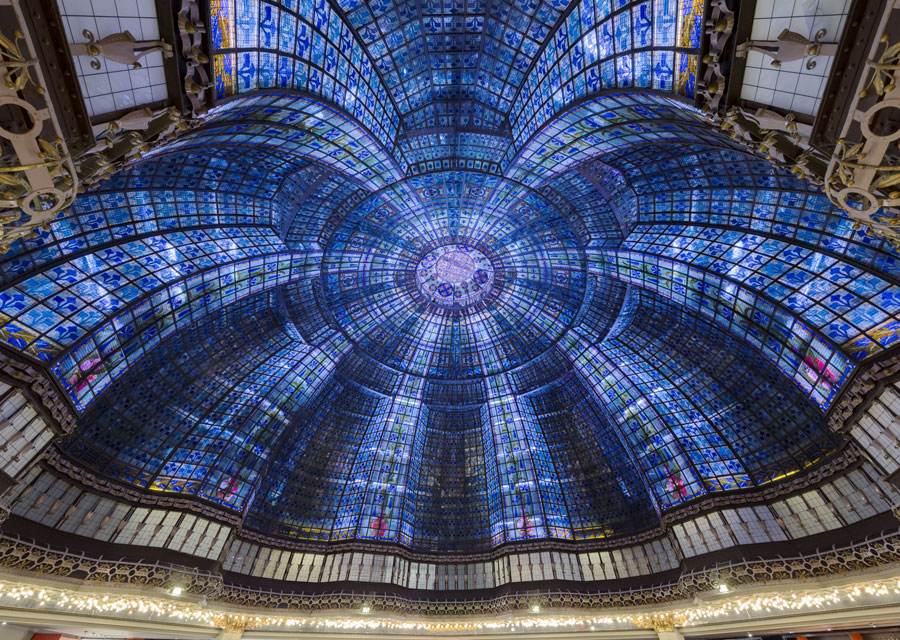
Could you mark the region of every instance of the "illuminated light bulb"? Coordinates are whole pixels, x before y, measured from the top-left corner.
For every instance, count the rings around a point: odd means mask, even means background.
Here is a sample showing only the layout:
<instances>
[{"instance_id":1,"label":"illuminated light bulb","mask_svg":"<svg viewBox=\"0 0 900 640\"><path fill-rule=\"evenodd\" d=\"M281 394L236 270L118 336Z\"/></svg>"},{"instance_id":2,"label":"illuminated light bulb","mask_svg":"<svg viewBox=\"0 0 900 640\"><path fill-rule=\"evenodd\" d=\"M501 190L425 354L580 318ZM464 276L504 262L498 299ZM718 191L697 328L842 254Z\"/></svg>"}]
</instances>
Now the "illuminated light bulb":
<instances>
[{"instance_id":1,"label":"illuminated light bulb","mask_svg":"<svg viewBox=\"0 0 900 640\"><path fill-rule=\"evenodd\" d=\"M539 613L541 609L539 604L533 604L531 608L532 613Z\"/></svg>"},{"instance_id":2,"label":"illuminated light bulb","mask_svg":"<svg viewBox=\"0 0 900 640\"><path fill-rule=\"evenodd\" d=\"M368 605L363 605L361 609L361 611L363 614L367 614L371 612L371 607Z\"/></svg>"},{"instance_id":3,"label":"illuminated light bulb","mask_svg":"<svg viewBox=\"0 0 900 640\"><path fill-rule=\"evenodd\" d=\"M730 590L729 586L723 583L718 585L718 591L721 593L728 593Z\"/></svg>"},{"instance_id":4,"label":"illuminated light bulb","mask_svg":"<svg viewBox=\"0 0 900 640\"><path fill-rule=\"evenodd\" d=\"M172 587L170 591L171 595L175 596L179 596L183 594L183 588L179 586L174 586L176 587Z\"/></svg>"}]
</instances>

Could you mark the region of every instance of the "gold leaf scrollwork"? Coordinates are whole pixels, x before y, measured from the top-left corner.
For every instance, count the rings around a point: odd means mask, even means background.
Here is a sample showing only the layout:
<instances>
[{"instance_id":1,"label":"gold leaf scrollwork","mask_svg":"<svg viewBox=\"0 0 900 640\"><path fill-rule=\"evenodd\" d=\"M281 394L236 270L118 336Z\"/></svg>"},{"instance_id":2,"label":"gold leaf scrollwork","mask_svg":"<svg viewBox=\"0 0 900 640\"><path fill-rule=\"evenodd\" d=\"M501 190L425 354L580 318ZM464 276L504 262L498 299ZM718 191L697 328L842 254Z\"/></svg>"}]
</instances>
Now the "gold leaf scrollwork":
<instances>
[{"instance_id":1,"label":"gold leaf scrollwork","mask_svg":"<svg viewBox=\"0 0 900 640\"><path fill-rule=\"evenodd\" d=\"M810 58L805 65L808 70L814 69L817 65L816 61L812 58L819 55L822 50L821 39L827 35L827 29L823 28L818 31L814 36L813 43L808 46L806 50L806 53Z\"/></svg>"},{"instance_id":2,"label":"gold leaf scrollwork","mask_svg":"<svg viewBox=\"0 0 900 640\"><path fill-rule=\"evenodd\" d=\"M7 88L16 91L21 91L30 83L36 86L36 90L39 94L43 94L43 88L38 86L31 77L29 67L35 63L34 59L28 58L24 55L18 43L25 37L20 29L15 29L13 33L14 41L0 34L0 67L4 68L3 77L4 84Z\"/></svg>"},{"instance_id":3,"label":"gold leaf scrollwork","mask_svg":"<svg viewBox=\"0 0 900 640\"><path fill-rule=\"evenodd\" d=\"M89 63L91 67L96 70L100 70L102 67L102 63L98 60L101 53L99 47L95 44L95 36L91 31L84 29L82 33L83 37L87 38L88 42L85 48L89 55L93 56Z\"/></svg>"},{"instance_id":4,"label":"gold leaf scrollwork","mask_svg":"<svg viewBox=\"0 0 900 640\"><path fill-rule=\"evenodd\" d=\"M886 32L879 41L886 45L885 49L879 59L868 63L875 71L866 86L858 97L863 98L876 94L882 96L895 89L895 83L894 72L900 70L900 42L891 45L889 36Z\"/></svg>"},{"instance_id":5,"label":"gold leaf scrollwork","mask_svg":"<svg viewBox=\"0 0 900 640\"><path fill-rule=\"evenodd\" d=\"M5 139L4 160L0 165L0 251L4 251L20 239L32 236L48 226L74 199L77 192L78 177L54 110L43 89L46 84L42 69L33 54L34 47L29 34L23 32L18 0L12 3L19 24L12 23L11 36L0 34L0 73L3 81L0 85L0 105L9 108L15 120L25 127L0 128L0 138Z\"/></svg>"}]
</instances>

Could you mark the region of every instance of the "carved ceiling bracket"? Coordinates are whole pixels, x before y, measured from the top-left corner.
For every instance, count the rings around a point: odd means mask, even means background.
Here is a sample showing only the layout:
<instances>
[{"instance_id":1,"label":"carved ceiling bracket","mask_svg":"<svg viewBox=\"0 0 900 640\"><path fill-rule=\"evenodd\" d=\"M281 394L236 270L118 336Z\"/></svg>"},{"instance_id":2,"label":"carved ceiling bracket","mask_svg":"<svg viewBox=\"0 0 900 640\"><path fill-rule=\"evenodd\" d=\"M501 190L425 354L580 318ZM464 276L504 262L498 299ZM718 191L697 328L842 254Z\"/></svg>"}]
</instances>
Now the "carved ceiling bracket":
<instances>
[{"instance_id":1,"label":"carved ceiling bracket","mask_svg":"<svg viewBox=\"0 0 900 640\"><path fill-rule=\"evenodd\" d=\"M200 3L195 0L182 0L182 5L178 15L177 29L181 39L182 53L186 62L184 89L191 106L192 113L195 118L201 117L214 102L213 91L214 84L210 74L209 44L206 25L203 20Z\"/></svg>"}]
</instances>

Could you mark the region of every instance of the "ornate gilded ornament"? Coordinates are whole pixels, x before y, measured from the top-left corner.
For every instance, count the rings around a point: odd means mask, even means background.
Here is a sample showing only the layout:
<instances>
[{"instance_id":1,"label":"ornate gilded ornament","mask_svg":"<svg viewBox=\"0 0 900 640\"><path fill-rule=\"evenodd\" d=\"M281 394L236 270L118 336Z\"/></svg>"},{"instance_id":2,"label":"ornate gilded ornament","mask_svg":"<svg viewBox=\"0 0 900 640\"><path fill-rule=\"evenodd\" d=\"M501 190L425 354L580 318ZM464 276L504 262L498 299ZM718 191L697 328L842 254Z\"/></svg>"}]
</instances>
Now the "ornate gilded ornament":
<instances>
[{"instance_id":1,"label":"ornate gilded ornament","mask_svg":"<svg viewBox=\"0 0 900 640\"><path fill-rule=\"evenodd\" d=\"M51 104L47 98L43 86L45 80L33 54L33 46L28 35L18 28L13 28L11 38L0 34L0 73L4 77L0 87L0 105L10 111L21 127L17 130L0 127L0 136L11 153L0 164L0 250L4 251L17 240L31 236L39 228L46 228L53 219L74 200L78 185L78 178ZM12 2L18 18L20 16L18 2Z\"/></svg>"},{"instance_id":2,"label":"ornate gilded ornament","mask_svg":"<svg viewBox=\"0 0 900 640\"><path fill-rule=\"evenodd\" d=\"M863 224L873 229L877 234L887 238L896 246L900 248L900 219L897 215L897 208L900 204L900 166L893 162L883 161L900 139L900 129L889 131L877 131L873 128L884 110L900 108L900 90L897 86L897 75L900 70L900 43L891 44L889 35L885 33L875 46L885 45L879 57L874 56L867 62L870 72L863 75L853 106L853 117L844 124L843 136L837 143L825 175L825 190L832 202L844 209L857 225ZM861 132L861 141L851 145L847 140L855 123ZM865 108L860 107L860 101L866 99L872 104ZM881 28L890 13L886 12Z\"/></svg>"}]
</instances>

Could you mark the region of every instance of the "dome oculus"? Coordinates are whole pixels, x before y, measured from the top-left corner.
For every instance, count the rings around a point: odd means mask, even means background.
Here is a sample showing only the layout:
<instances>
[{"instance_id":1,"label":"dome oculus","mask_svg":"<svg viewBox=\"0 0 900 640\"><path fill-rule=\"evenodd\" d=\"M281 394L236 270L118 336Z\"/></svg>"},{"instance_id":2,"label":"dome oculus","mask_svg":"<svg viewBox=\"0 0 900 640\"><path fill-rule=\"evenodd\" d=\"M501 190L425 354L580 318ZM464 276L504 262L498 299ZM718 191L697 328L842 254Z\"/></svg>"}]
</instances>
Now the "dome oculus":
<instances>
[{"instance_id":1,"label":"dome oculus","mask_svg":"<svg viewBox=\"0 0 900 640\"><path fill-rule=\"evenodd\" d=\"M491 290L494 280L494 269L491 262L484 253L466 244L451 244L439 247L428 253L422 258L416 269L416 282L419 289L424 296L441 306L456 307L468 306L482 300Z\"/></svg>"}]
</instances>

